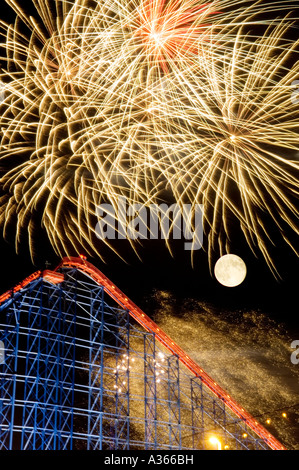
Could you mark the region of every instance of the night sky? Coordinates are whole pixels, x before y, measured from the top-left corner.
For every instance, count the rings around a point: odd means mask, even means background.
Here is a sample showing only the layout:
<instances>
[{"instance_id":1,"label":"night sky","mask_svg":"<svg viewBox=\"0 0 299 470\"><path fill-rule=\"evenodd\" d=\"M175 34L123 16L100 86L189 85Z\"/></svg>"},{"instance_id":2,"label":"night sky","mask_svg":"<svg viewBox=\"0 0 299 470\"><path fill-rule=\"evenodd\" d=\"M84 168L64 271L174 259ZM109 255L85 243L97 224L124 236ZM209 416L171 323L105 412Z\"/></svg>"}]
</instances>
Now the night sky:
<instances>
[{"instance_id":1,"label":"night sky","mask_svg":"<svg viewBox=\"0 0 299 470\"><path fill-rule=\"evenodd\" d=\"M234 252L242 257L246 263L248 272L247 277L243 284L235 289L222 287L210 274L206 254L202 249L195 254L195 268L191 267L189 252L185 252L179 247L173 259L161 242L145 241L144 247L140 249L141 261L128 249L128 264L123 263L119 258L113 255L104 246L103 251L107 265L97 258L88 258L91 262L114 278L115 282L123 283L123 288L128 287L135 294L139 289L132 289L132 285L137 286L146 291L154 287L172 286L184 292L206 297L218 302L233 303L259 306L277 312L296 327L296 287L298 283L298 256L285 246L280 246L281 241L277 242L272 251L282 279L277 281L269 270L264 261L253 256L242 241L236 244ZM30 259L28 247L25 240L19 254L15 254L14 239L4 241L1 236L0 243L2 262L4 267L1 279L2 290L6 290L34 270L43 268L46 262L51 263L52 267L56 266L60 260L48 243L46 234L42 230L37 234L36 251L34 262ZM10 21L14 16L4 0L0 0L2 19ZM296 37L298 30L294 29L292 34ZM26 7L30 9L30 1Z\"/></svg>"}]
</instances>

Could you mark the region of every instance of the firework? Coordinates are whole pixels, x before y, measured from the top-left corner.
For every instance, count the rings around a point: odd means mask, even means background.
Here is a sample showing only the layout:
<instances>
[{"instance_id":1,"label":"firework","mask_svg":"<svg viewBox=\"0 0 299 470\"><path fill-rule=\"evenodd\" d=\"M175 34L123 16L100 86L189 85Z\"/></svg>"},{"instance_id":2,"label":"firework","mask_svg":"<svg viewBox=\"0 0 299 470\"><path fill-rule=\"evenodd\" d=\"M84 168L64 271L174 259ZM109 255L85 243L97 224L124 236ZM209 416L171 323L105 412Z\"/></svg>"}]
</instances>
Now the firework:
<instances>
[{"instance_id":1,"label":"firework","mask_svg":"<svg viewBox=\"0 0 299 470\"><path fill-rule=\"evenodd\" d=\"M299 73L299 61L289 68L289 60L298 48L299 41L280 45L286 29L284 25L271 28L253 44L237 34L233 50L223 55L221 64L213 60L202 62L200 75L197 71L190 72L188 82L172 84L176 88L183 87L178 95L184 99L184 116L182 112L182 100L172 101L168 112L172 123L176 118L181 124L172 142L165 135L165 172L168 167L167 186L178 201L203 204L206 230L210 255L215 252L221 255L231 251L233 217L237 220L246 241L255 254L262 254L273 273L277 275L274 260L271 255L271 249L280 237L296 252L296 238L298 234L298 129L299 110L297 101L290 98Z\"/></svg>"},{"instance_id":2,"label":"firework","mask_svg":"<svg viewBox=\"0 0 299 470\"><path fill-rule=\"evenodd\" d=\"M207 208L206 224L212 226L209 235L209 249L214 250L216 242L223 246L229 238L227 211L231 211L239 219L249 244L258 239L259 248L266 254L262 229L253 235L257 222L255 208L270 208L264 201L266 196L275 192L275 202L280 214L293 209L288 198L288 192L295 193L292 172L297 163L275 153L265 154L259 146L274 140L278 147L296 148L294 120L287 117L296 109L288 101L289 80L297 73L295 68L277 83L274 75L282 62L282 49L274 60L272 56L273 36L258 46L258 40L248 34L249 25L264 23L255 16L261 12L261 4L231 0L204 2L196 0L172 1L145 0L88 2L83 0L47 2L39 0L34 2L38 15L37 19L27 16L16 2L7 0L18 16L13 26L2 25L5 31L6 66L1 78L5 85L5 98L2 103L1 180L0 216L4 234L8 235L11 226L16 227L16 243L27 233L32 253L38 224L45 228L53 246L60 255L72 254L83 247L87 252L96 251L95 232L97 207L104 201L116 206L119 196L125 196L129 202L147 206L169 196L171 201L201 203ZM229 194L228 185L236 185L241 200L235 203ZM247 119L249 132L255 139L245 138L243 130ZM275 10L275 4L268 3L263 10L268 13ZM247 147L237 158L240 142ZM283 217L292 226L292 214ZM269 78L260 77L269 70L273 70ZM282 188L285 183L287 188L287 196ZM282 32L277 28L274 37Z\"/></svg>"}]
</instances>

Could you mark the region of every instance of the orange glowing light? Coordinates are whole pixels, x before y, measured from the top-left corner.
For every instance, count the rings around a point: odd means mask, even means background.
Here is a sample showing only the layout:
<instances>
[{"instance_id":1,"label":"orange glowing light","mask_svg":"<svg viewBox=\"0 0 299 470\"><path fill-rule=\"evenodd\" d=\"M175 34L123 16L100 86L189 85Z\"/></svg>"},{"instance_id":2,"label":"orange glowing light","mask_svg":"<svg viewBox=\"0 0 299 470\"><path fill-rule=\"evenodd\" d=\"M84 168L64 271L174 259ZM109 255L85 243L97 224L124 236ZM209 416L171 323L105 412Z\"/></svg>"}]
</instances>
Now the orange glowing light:
<instances>
[{"instance_id":1,"label":"orange glowing light","mask_svg":"<svg viewBox=\"0 0 299 470\"><path fill-rule=\"evenodd\" d=\"M206 29L207 25L205 22L208 16L216 12L214 5L208 3L199 5L197 0L190 0L186 2L159 0L144 0L141 5L138 12L138 28L137 35L141 36L144 44L151 54L153 58L161 67L164 72L168 72L168 67L167 62L171 61L174 57L179 57L183 55L185 61L189 53L195 55L199 53L201 42L206 40L207 34Z\"/></svg>"}]
</instances>

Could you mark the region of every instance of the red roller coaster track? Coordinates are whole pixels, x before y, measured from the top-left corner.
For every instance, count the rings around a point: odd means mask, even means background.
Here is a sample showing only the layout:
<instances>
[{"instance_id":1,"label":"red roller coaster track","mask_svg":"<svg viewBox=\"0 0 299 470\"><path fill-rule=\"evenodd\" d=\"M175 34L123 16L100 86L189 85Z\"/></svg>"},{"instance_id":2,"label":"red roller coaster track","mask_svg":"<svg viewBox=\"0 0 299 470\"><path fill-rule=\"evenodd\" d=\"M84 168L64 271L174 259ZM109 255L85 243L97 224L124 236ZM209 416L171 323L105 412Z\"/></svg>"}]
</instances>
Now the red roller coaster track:
<instances>
[{"instance_id":1,"label":"red roller coaster track","mask_svg":"<svg viewBox=\"0 0 299 470\"><path fill-rule=\"evenodd\" d=\"M196 363L163 331L115 285L99 270L89 262L83 256L78 258L73 257L63 258L61 262L54 271L38 271L33 274L20 283L14 288L0 296L0 304L13 297L13 295L22 289L31 282L41 277L55 284L63 280L59 271L62 268L75 268L92 278L97 284L101 285L111 298L113 298L123 309L127 309L132 317L143 327L148 331L154 333L156 337L164 347L179 358L179 360L215 394L220 399L224 402L227 407L245 423L273 450L287 450L281 443L249 414Z\"/></svg>"}]
</instances>

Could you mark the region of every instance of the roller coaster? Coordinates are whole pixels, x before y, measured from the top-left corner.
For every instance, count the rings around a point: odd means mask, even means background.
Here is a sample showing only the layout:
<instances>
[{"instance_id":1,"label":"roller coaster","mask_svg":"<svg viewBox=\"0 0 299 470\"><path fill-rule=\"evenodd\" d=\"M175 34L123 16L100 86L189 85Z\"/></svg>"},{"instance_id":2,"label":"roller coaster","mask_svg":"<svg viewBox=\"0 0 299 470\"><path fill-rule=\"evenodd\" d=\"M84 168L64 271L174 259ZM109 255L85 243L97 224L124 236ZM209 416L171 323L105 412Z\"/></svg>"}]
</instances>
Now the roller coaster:
<instances>
[{"instance_id":1,"label":"roller coaster","mask_svg":"<svg viewBox=\"0 0 299 470\"><path fill-rule=\"evenodd\" d=\"M216 447L222 450L286 450L280 442L224 390L145 313L110 280L84 257L64 257L55 270L37 271L16 286L0 296L0 346L3 350L0 356L0 450L71 450L75 449L98 450L151 450L182 449L210 450Z\"/></svg>"}]
</instances>

